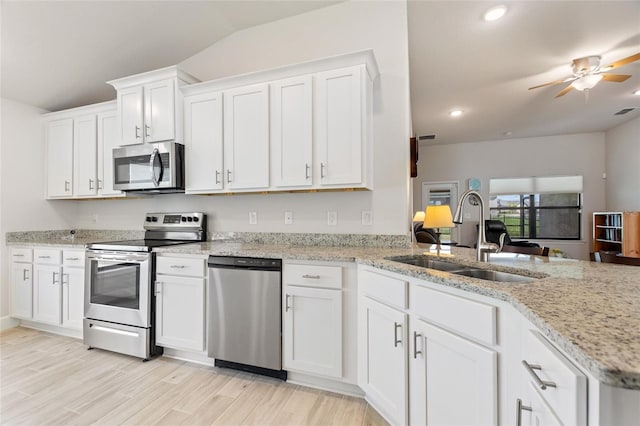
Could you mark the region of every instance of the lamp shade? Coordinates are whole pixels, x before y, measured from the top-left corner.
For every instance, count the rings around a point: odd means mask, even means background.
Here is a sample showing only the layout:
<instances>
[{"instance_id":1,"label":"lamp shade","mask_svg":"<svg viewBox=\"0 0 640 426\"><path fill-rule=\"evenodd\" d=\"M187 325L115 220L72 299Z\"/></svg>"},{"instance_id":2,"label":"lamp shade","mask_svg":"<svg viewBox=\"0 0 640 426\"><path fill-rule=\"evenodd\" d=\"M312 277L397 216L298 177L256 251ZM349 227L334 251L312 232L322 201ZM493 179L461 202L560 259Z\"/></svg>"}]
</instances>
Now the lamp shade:
<instances>
[{"instance_id":1,"label":"lamp shade","mask_svg":"<svg viewBox=\"0 0 640 426\"><path fill-rule=\"evenodd\" d=\"M416 211L414 216L412 220L414 222L423 222L425 218L425 212L421 210L422 211Z\"/></svg>"},{"instance_id":2,"label":"lamp shade","mask_svg":"<svg viewBox=\"0 0 640 426\"><path fill-rule=\"evenodd\" d=\"M425 213L425 217L423 225L424 228L450 228L455 226L452 220L452 214L449 205L430 205L426 207Z\"/></svg>"}]
</instances>

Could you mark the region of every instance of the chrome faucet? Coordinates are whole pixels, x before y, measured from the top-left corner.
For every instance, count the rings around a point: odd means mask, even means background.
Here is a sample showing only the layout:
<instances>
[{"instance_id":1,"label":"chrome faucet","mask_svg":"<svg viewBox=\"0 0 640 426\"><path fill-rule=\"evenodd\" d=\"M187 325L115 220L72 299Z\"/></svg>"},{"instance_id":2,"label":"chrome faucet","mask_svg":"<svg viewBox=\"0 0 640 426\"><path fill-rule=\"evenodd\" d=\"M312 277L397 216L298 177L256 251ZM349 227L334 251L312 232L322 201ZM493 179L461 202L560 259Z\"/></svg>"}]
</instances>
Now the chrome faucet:
<instances>
[{"instance_id":1,"label":"chrome faucet","mask_svg":"<svg viewBox=\"0 0 640 426\"><path fill-rule=\"evenodd\" d=\"M496 253L499 252L501 247L497 244L486 241L485 230L485 224L484 201L479 192L475 190L467 190L460 197L456 211L453 218L453 222L457 224L463 224L463 216L464 204L471 196L476 201L480 209L480 222L478 228L478 237L476 247L476 258L478 262L484 262L488 261L488 253L492 252Z\"/></svg>"}]
</instances>

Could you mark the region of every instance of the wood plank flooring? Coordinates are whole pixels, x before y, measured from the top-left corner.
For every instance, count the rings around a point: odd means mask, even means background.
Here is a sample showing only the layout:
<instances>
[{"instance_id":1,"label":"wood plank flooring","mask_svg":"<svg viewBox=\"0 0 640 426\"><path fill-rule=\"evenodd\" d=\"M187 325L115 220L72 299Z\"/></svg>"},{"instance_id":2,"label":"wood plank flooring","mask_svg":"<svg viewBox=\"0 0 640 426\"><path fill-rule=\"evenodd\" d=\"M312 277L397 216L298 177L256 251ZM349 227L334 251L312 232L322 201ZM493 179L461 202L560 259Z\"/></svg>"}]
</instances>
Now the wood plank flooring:
<instances>
[{"instance_id":1,"label":"wood plank flooring","mask_svg":"<svg viewBox=\"0 0 640 426\"><path fill-rule=\"evenodd\" d=\"M81 341L25 328L19 327L0 333L0 425L88 425L150 424L170 425L386 425L385 421L362 399L316 390L250 374L163 358L144 363L135 358L100 350L88 351Z\"/></svg>"}]
</instances>

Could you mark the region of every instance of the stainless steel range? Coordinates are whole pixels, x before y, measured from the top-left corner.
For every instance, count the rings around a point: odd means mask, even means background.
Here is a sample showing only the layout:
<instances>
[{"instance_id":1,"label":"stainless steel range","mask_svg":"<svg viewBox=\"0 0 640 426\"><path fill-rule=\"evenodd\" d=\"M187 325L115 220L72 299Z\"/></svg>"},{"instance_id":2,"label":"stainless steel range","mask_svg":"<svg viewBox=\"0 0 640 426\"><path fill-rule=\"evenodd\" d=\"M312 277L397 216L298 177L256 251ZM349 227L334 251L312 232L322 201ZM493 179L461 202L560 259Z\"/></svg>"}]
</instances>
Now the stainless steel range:
<instances>
[{"instance_id":1,"label":"stainless steel range","mask_svg":"<svg viewBox=\"0 0 640 426\"><path fill-rule=\"evenodd\" d=\"M145 361L162 352L162 347L155 347L155 296L152 291L155 272L155 256L152 250L157 247L188 243L206 240L206 214L193 213L150 213L146 215L144 225L145 233L144 240L119 241L94 243L87 245L85 280L84 343L91 348L99 348L143 358Z\"/></svg>"}]
</instances>

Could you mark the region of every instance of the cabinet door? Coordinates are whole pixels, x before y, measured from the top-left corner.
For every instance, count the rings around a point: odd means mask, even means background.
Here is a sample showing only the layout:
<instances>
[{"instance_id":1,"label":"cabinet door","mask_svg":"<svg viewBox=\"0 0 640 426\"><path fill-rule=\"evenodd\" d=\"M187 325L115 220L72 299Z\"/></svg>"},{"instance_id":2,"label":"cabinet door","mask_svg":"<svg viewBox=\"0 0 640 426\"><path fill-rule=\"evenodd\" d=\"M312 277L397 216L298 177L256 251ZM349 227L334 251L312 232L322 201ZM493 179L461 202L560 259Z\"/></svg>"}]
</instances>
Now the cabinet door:
<instances>
[{"instance_id":1,"label":"cabinet door","mask_svg":"<svg viewBox=\"0 0 640 426\"><path fill-rule=\"evenodd\" d=\"M79 117L74 120L74 195L79 196L92 196L97 194L97 124L96 115L93 114Z\"/></svg>"},{"instance_id":2,"label":"cabinet door","mask_svg":"<svg viewBox=\"0 0 640 426\"><path fill-rule=\"evenodd\" d=\"M316 108L316 140L318 157L316 164L320 171L320 185L358 184L362 182L362 146L364 109L362 80L365 66L356 66L316 74L314 78L316 82L315 102Z\"/></svg>"},{"instance_id":3,"label":"cabinet door","mask_svg":"<svg viewBox=\"0 0 640 426\"><path fill-rule=\"evenodd\" d=\"M17 318L30 319L32 318L32 288L33 266L27 263L12 263L11 277L12 289L12 315Z\"/></svg>"},{"instance_id":4,"label":"cabinet door","mask_svg":"<svg viewBox=\"0 0 640 426\"><path fill-rule=\"evenodd\" d=\"M48 197L71 197L73 193L73 119L51 121L47 125L47 189Z\"/></svg>"},{"instance_id":5,"label":"cabinet door","mask_svg":"<svg viewBox=\"0 0 640 426\"><path fill-rule=\"evenodd\" d=\"M420 320L412 320L411 324L410 383L410 424L449 425L471 424L476 425L490 425L497 424L498 395L497 390L497 353L482 346Z\"/></svg>"},{"instance_id":6,"label":"cabinet door","mask_svg":"<svg viewBox=\"0 0 640 426\"><path fill-rule=\"evenodd\" d=\"M62 326L81 330L83 326L84 306L84 268L64 268L62 276Z\"/></svg>"},{"instance_id":7,"label":"cabinet door","mask_svg":"<svg viewBox=\"0 0 640 426\"><path fill-rule=\"evenodd\" d=\"M269 186L269 121L268 84L259 84L231 90L224 92L224 142L225 186L230 189L252 189L265 188Z\"/></svg>"},{"instance_id":8,"label":"cabinet door","mask_svg":"<svg viewBox=\"0 0 640 426\"><path fill-rule=\"evenodd\" d=\"M520 415L521 417L520 425L525 426L559 426L563 424L548 404L544 400L535 388L533 384L528 383L525 389L525 395L520 404L517 404L516 409L520 411L516 413L516 416ZM518 425L517 418L515 424Z\"/></svg>"},{"instance_id":9,"label":"cabinet door","mask_svg":"<svg viewBox=\"0 0 640 426\"><path fill-rule=\"evenodd\" d=\"M223 132L222 91L189 97L184 100L185 112L184 125L186 160L186 192L206 192L212 190L218 190L223 188Z\"/></svg>"},{"instance_id":10,"label":"cabinet door","mask_svg":"<svg viewBox=\"0 0 640 426\"><path fill-rule=\"evenodd\" d=\"M205 320L204 311L205 296L204 289L204 278L191 278L168 276L158 276L155 284L156 302L156 341L159 345L181 349L204 351L204 324Z\"/></svg>"},{"instance_id":11,"label":"cabinet door","mask_svg":"<svg viewBox=\"0 0 640 426\"><path fill-rule=\"evenodd\" d=\"M118 91L117 98L119 116L120 136L119 145L131 145L143 143L143 87L140 86Z\"/></svg>"},{"instance_id":12,"label":"cabinet door","mask_svg":"<svg viewBox=\"0 0 640 426\"><path fill-rule=\"evenodd\" d=\"M106 196L115 196L124 194L120 191L113 189L114 181L114 172L113 151L118 145L117 118L117 111L98 114L97 118L98 138L98 189L99 195Z\"/></svg>"},{"instance_id":13,"label":"cabinet door","mask_svg":"<svg viewBox=\"0 0 640 426\"><path fill-rule=\"evenodd\" d=\"M61 321L61 299L62 295L61 286L61 268L58 266L36 264L34 267L34 283L33 320L41 322L56 325L60 325Z\"/></svg>"},{"instance_id":14,"label":"cabinet door","mask_svg":"<svg viewBox=\"0 0 640 426\"><path fill-rule=\"evenodd\" d=\"M364 296L361 301L359 324L359 384L366 394L369 401L393 424L407 424L407 373L406 314L369 298Z\"/></svg>"},{"instance_id":15,"label":"cabinet door","mask_svg":"<svg viewBox=\"0 0 640 426\"><path fill-rule=\"evenodd\" d=\"M168 79L144 86L144 138L145 142L150 143L165 141L175 139L175 92L173 79Z\"/></svg>"},{"instance_id":16,"label":"cabinet door","mask_svg":"<svg viewBox=\"0 0 640 426\"><path fill-rule=\"evenodd\" d=\"M312 78L310 75L278 81L271 84L271 133L273 185L277 187L291 187L310 186L312 182L312 143L313 139L312 130Z\"/></svg>"},{"instance_id":17,"label":"cabinet door","mask_svg":"<svg viewBox=\"0 0 640 426\"><path fill-rule=\"evenodd\" d=\"M283 303L284 309L284 366L289 369L318 374L338 378L342 378L342 290L333 290L309 288L293 286L286 286Z\"/></svg>"}]
</instances>

